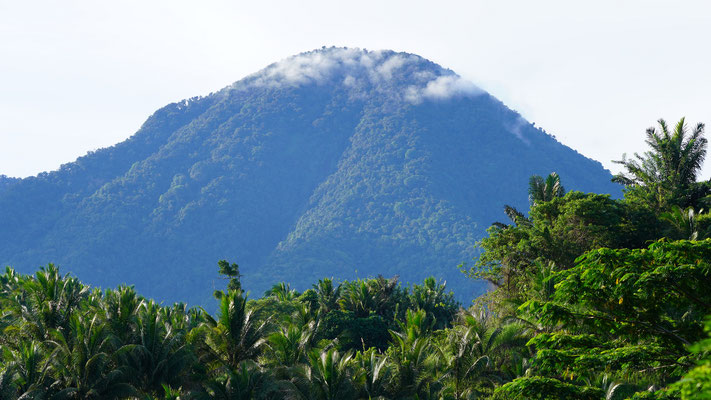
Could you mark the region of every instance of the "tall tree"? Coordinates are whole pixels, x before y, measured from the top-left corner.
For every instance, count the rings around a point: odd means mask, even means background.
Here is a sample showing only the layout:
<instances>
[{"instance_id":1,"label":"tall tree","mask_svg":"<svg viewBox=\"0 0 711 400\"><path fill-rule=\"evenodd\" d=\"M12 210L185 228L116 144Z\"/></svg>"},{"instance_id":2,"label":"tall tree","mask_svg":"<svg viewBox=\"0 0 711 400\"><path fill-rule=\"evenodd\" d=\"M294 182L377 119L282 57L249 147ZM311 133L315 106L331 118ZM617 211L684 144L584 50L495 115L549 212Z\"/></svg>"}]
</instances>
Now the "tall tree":
<instances>
[{"instance_id":1,"label":"tall tree","mask_svg":"<svg viewBox=\"0 0 711 400\"><path fill-rule=\"evenodd\" d=\"M674 204L681 207L696 206L701 198L709 194L709 184L696 184L696 179L706 155L707 140L703 136L704 124L700 123L689 133L683 117L671 131L663 119L658 120L659 128L649 127L646 133L646 142L650 149L641 155L636 153L632 159L628 159L623 154L623 159L615 162L622 165L626 171L614 176L613 181L627 186L626 196L632 200L645 203L657 211L664 210Z\"/></svg>"}]
</instances>

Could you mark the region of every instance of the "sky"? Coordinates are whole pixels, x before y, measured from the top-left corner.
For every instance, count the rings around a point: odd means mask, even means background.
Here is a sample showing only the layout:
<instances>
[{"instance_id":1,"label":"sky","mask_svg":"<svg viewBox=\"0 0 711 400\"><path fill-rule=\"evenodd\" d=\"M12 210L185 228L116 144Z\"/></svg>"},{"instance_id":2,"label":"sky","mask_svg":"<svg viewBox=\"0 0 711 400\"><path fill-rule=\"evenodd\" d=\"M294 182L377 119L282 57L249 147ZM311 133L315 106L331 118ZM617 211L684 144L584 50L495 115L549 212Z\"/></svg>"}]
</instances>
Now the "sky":
<instances>
[{"instance_id":1,"label":"sky","mask_svg":"<svg viewBox=\"0 0 711 400\"><path fill-rule=\"evenodd\" d=\"M154 111L166 104L195 96L209 94L290 55L326 46L360 47L370 50L389 49L417 54L450 69L496 97L565 144L616 173L620 167L610 161L645 150L645 130L662 117L672 124L685 116L690 129L699 122L711 123L711 1L604 0L592 1L398 1L197 1L22 1L0 0L0 173L20 178L55 169L90 151L128 139ZM699 177L711 179L711 156Z\"/></svg>"}]
</instances>

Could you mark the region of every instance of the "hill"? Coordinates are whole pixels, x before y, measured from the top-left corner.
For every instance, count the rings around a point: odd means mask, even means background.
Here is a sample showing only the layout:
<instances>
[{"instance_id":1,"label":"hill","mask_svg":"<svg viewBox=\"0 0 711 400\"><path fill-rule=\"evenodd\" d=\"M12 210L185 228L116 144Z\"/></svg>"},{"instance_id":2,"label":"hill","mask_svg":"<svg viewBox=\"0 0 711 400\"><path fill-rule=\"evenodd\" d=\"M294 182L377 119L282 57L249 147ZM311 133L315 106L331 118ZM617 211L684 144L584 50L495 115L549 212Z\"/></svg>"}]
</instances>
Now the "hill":
<instances>
[{"instance_id":1,"label":"hill","mask_svg":"<svg viewBox=\"0 0 711 400\"><path fill-rule=\"evenodd\" d=\"M413 54L334 48L300 54L274 64L215 93L170 104L155 112L131 138L114 146L93 152L52 172L16 181L0 179L0 262L27 273L51 261L90 284L107 287L123 283L132 284L145 295L167 301L186 300L193 304L206 304L213 289L225 286L216 275L216 261L226 259L240 263L245 288L258 294L282 279L301 289L322 277L349 278L398 274L403 282L420 281L429 274L444 280L460 294L474 296L485 288L465 279L456 266L476 255L474 245L491 223L502 218L503 203L527 209L526 186L530 175L559 172L567 189L618 194L620 190L600 164L568 148L487 93L440 66Z\"/></svg>"}]
</instances>

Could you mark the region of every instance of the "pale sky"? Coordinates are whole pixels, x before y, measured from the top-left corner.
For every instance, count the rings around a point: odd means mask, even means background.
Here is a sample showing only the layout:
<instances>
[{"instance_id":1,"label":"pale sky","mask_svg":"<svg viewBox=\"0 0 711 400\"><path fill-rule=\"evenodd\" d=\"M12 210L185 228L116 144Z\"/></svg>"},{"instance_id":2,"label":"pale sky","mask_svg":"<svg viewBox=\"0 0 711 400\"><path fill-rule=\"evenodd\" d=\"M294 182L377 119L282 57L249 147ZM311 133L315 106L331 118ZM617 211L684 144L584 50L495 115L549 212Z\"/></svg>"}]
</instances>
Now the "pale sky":
<instances>
[{"instance_id":1,"label":"pale sky","mask_svg":"<svg viewBox=\"0 0 711 400\"><path fill-rule=\"evenodd\" d=\"M0 0L0 174L23 177L54 169L90 151L117 143L131 136L152 112L169 103L216 91L276 61L301 52L332 45L365 48L370 50L387 49L418 54L450 69L484 89L569 146L617 173L619 167L611 162L624 154L645 151L644 131L662 117L672 124L685 115L690 127L698 122L711 123L711 2L707 1L485 1L250 1L64 1ZM711 159L700 177L711 178Z\"/></svg>"}]
</instances>

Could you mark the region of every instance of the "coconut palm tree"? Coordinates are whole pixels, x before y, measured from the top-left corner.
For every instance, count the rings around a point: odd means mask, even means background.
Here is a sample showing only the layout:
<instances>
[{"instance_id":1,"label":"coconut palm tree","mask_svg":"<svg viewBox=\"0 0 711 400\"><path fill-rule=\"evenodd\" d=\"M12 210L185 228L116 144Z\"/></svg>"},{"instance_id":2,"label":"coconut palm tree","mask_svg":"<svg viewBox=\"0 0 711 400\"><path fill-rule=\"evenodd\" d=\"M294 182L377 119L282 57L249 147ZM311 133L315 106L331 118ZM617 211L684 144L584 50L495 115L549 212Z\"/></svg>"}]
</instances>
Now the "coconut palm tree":
<instances>
[{"instance_id":1,"label":"coconut palm tree","mask_svg":"<svg viewBox=\"0 0 711 400\"><path fill-rule=\"evenodd\" d=\"M477 384L483 381L488 384L487 370L491 361L488 355L483 355L476 349L480 339L474 329L459 326L449 331L445 348L441 348L440 352L446 372L441 376L447 383L446 393L454 400L467 399L479 394Z\"/></svg>"},{"instance_id":2,"label":"coconut palm tree","mask_svg":"<svg viewBox=\"0 0 711 400\"><path fill-rule=\"evenodd\" d=\"M290 301L294 300L298 297L298 293L295 289L291 289L289 284L285 282L281 282L274 285L268 290L265 293L265 297L273 297L280 301Z\"/></svg>"},{"instance_id":3,"label":"coconut palm tree","mask_svg":"<svg viewBox=\"0 0 711 400\"><path fill-rule=\"evenodd\" d=\"M255 362L248 360L241 362L237 369L227 369L224 373L213 379L204 382L204 390L200 392L193 392L188 398L199 400L208 399L233 400L281 399L285 397L283 392L285 389L280 383L274 380L269 372L260 367Z\"/></svg>"},{"instance_id":4,"label":"coconut palm tree","mask_svg":"<svg viewBox=\"0 0 711 400\"><path fill-rule=\"evenodd\" d=\"M132 286L121 286L114 290L107 290L103 299L100 303L100 310L96 310L102 315L112 333L123 343L131 343L135 340L139 310L144 301L136 292Z\"/></svg>"},{"instance_id":5,"label":"coconut palm tree","mask_svg":"<svg viewBox=\"0 0 711 400\"><path fill-rule=\"evenodd\" d=\"M553 172L544 179L543 177L536 175L531 176L529 180L529 201L532 206L538 203L550 201L557 197L561 197L565 195L565 190L561 183L560 178L557 173Z\"/></svg>"},{"instance_id":6,"label":"coconut palm tree","mask_svg":"<svg viewBox=\"0 0 711 400\"><path fill-rule=\"evenodd\" d=\"M270 322L269 318L263 321L256 321L253 317L255 310L246 308L247 299L242 291L236 290L221 294L217 321L207 314L204 315L206 321L198 328L193 330L190 335L190 341L196 346L201 362L208 364L214 369L230 368L236 370L243 360L255 360L266 343L267 330Z\"/></svg>"},{"instance_id":7,"label":"coconut palm tree","mask_svg":"<svg viewBox=\"0 0 711 400\"><path fill-rule=\"evenodd\" d=\"M429 334L432 324L427 322L427 316L425 310L407 310L405 323L401 323L400 331L390 331L393 342L387 353L391 363L393 373L389 392L396 397L405 399L424 396L431 391L430 383L434 382L437 356Z\"/></svg>"},{"instance_id":8,"label":"coconut palm tree","mask_svg":"<svg viewBox=\"0 0 711 400\"><path fill-rule=\"evenodd\" d=\"M434 277L426 277L422 285L413 285L411 297L412 306L416 307L427 312L428 317L434 325L434 329L443 329L449 326L451 322L454 318L459 308L459 304L454 298L454 293L446 291L446 282L442 283L438 283Z\"/></svg>"},{"instance_id":9,"label":"coconut palm tree","mask_svg":"<svg viewBox=\"0 0 711 400\"><path fill-rule=\"evenodd\" d=\"M375 311L376 305L376 300L368 283L364 280L360 280L347 282L343 285L343 289L338 303L343 310L349 311L353 312L356 318L364 318L369 316L371 311Z\"/></svg>"},{"instance_id":10,"label":"coconut palm tree","mask_svg":"<svg viewBox=\"0 0 711 400\"><path fill-rule=\"evenodd\" d=\"M194 361L193 354L185 339L185 332L174 326L167 320L162 308L151 301L143 304L136 323L137 338L135 343L122 346L116 353L116 358L136 388L144 393L159 394L164 392L164 385L175 387L181 386L185 380L187 371Z\"/></svg>"},{"instance_id":11,"label":"coconut palm tree","mask_svg":"<svg viewBox=\"0 0 711 400\"><path fill-rule=\"evenodd\" d=\"M24 282L23 288L26 293L26 301L20 307L21 316L28 324L25 328L31 331L34 337L41 341L49 339L52 330L59 330L63 335L68 333L71 316L82 300L88 297L90 290L76 279L67 275L61 276L57 267L51 263L47 266L42 268L35 275L34 279L30 279Z\"/></svg>"},{"instance_id":12,"label":"coconut palm tree","mask_svg":"<svg viewBox=\"0 0 711 400\"><path fill-rule=\"evenodd\" d=\"M388 357L377 352L375 348L371 348L363 352L358 352L354 358L357 371L355 378L360 393L358 398L371 400L376 399L383 399L387 393L387 386L391 373L391 367L389 363Z\"/></svg>"},{"instance_id":13,"label":"coconut palm tree","mask_svg":"<svg viewBox=\"0 0 711 400\"><path fill-rule=\"evenodd\" d=\"M659 214L660 219L667 221L672 225L673 231L670 236L674 239L699 240L708 237L711 231L707 226L705 230L699 226L699 218L703 213L703 209L697 212L692 206L682 210L678 205L673 205L670 211Z\"/></svg>"},{"instance_id":14,"label":"coconut palm tree","mask_svg":"<svg viewBox=\"0 0 711 400\"><path fill-rule=\"evenodd\" d=\"M519 363L521 359L530 357L529 350L526 345L530 338L530 329L518 321L505 323L499 320L494 319L488 311L478 308L471 308L460 312L458 324L462 329L470 331L471 344L473 353L479 357L486 356L490 359L485 376L492 382L513 379L514 377L501 373L505 371L514 370L514 364Z\"/></svg>"},{"instance_id":15,"label":"coconut palm tree","mask_svg":"<svg viewBox=\"0 0 711 400\"><path fill-rule=\"evenodd\" d=\"M0 373L0 399L4 400L8 400L13 399L18 397L17 390L18 390L17 386L15 382L15 374L13 366L6 366Z\"/></svg>"},{"instance_id":16,"label":"coconut palm tree","mask_svg":"<svg viewBox=\"0 0 711 400\"><path fill-rule=\"evenodd\" d=\"M622 165L626 171L614 176L613 181L624 185L629 189L626 196L644 202L657 211L664 210L674 204L681 207L696 206L697 201L708 194L708 186L696 185L696 179L706 155L707 140L703 136L705 124L699 123L689 134L683 117L671 131L663 119L658 120L659 129L652 127L646 130L646 143L651 149L641 155L636 153L632 159L628 159L623 154L623 159L615 162Z\"/></svg>"},{"instance_id":17,"label":"coconut palm tree","mask_svg":"<svg viewBox=\"0 0 711 400\"><path fill-rule=\"evenodd\" d=\"M126 382L126 378L123 372L111 362L110 354L113 350L114 344L106 326L98 319L96 315L90 318L75 314L70 319L69 330L65 333L55 330L51 342L55 348L55 352L52 358L52 369L57 380L53 385L62 388L55 396L59 398L90 399L96 398L109 399L124 398L135 394L135 389Z\"/></svg>"},{"instance_id":18,"label":"coconut palm tree","mask_svg":"<svg viewBox=\"0 0 711 400\"><path fill-rule=\"evenodd\" d=\"M340 298L341 286L335 286L333 280L334 279L326 278L313 285L316 292L319 306L319 313L324 314L338 308L338 299Z\"/></svg>"},{"instance_id":19,"label":"coconut palm tree","mask_svg":"<svg viewBox=\"0 0 711 400\"><path fill-rule=\"evenodd\" d=\"M40 396L46 393L51 382L51 353L41 343L30 340L20 340L14 349L5 347L3 363L6 365L1 377L1 385L3 394L13 392L11 396L1 398L6 399L17 398L24 395L30 398L33 396Z\"/></svg>"},{"instance_id":20,"label":"coconut palm tree","mask_svg":"<svg viewBox=\"0 0 711 400\"><path fill-rule=\"evenodd\" d=\"M308 353L313 345L313 341L315 336L315 322L312 321L305 325L290 324L287 326L281 326L279 330L269 335L268 340L269 346L266 359L269 363L279 366L292 367L298 363L306 361Z\"/></svg>"},{"instance_id":21,"label":"coconut palm tree","mask_svg":"<svg viewBox=\"0 0 711 400\"><path fill-rule=\"evenodd\" d=\"M342 354L334 346L323 350L314 349L309 353L308 364L302 365L292 381L293 385L292 396L298 398L318 400L356 400L357 392L353 380L352 353L349 352Z\"/></svg>"}]
</instances>

